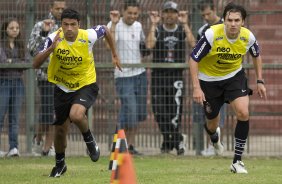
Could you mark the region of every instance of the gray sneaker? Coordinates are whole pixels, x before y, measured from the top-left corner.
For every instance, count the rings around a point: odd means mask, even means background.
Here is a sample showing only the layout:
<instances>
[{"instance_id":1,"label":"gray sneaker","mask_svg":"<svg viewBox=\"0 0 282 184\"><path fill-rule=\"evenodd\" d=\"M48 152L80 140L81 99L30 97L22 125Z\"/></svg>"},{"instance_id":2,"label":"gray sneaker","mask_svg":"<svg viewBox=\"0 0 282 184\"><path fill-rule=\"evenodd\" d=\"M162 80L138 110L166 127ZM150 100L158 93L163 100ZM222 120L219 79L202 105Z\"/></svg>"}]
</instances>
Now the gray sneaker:
<instances>
[{"instance_id":1,"label":"gray sneaker","mask_svg":"<svg viewBox=\"0 0 282 184\"><path fill-rule=\"evenodd\" d=\"M43 147L43 141L40 141L39 145L34 138L32 145L32 155L35 156L41 156L42 151Z\"/></svg>"},{"instance_id":2,"label":"gray sneaker","mask_svg":"<svg viewBox=\"0 0 282 184\"><path fill-rule=\"evenodd\" d=\"M7 153L2 151L0 151L0 158L1 158L5 157Z\"/></svg>"},{"instance_id":3,"label":"gray sneaker","mask_svg":"<svg viewBox=\"0 0 282 184\"><path fill-rule=\"evenodd\" d=\"M7 153L7 157L19 157L20 156L19 152L17 148L13 148Z\"/></svg>"},{"instance_id":4,"label":"gray sneaker","mask_svg":"<svg viewBox=\"0 0 282 184\"><path fill-rule=\"evenodd\" d=\"M215 150L213 145L209 144L207 148L201 151L201 155L204 156L208 157L209 156L214 156L215 154Z\"/></svg>"}]
</instances>

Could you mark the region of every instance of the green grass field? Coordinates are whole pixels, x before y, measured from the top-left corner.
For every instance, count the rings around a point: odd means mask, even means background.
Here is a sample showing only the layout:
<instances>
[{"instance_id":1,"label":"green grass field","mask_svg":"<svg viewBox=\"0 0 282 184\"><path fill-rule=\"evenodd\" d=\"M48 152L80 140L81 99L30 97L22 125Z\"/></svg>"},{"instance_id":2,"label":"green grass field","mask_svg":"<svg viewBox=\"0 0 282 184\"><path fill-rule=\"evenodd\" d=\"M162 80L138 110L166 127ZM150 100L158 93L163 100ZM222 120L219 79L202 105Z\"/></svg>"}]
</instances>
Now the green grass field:
<instances>
[{"instance_id":1,"label":"green grass field","mask_svg":"<svg viewBox=\"0 0 282 184\"><path fill-rule=\"evenodd\" d=\"M148 156L142 157L135 157L134 162L138 183L139 184L225 184L282 184L282 158L245 158L244 162L248 170L249 174L245 175L232 174L229 169L231 158L221 157L208 158L187 156L183 157L178 157L170 155L150 157ZM20 157L22 158L0 159L0 184L51 184L55 183L66 184L109 184L111 172L107 170L109 161L109 157L103 157L96 163L92 163L88 157L67 157L66 161L69 170L60 178L49 178L48 176L53 166L54 162L53 158L38 158Z\"/></svg>"}]
</instances>

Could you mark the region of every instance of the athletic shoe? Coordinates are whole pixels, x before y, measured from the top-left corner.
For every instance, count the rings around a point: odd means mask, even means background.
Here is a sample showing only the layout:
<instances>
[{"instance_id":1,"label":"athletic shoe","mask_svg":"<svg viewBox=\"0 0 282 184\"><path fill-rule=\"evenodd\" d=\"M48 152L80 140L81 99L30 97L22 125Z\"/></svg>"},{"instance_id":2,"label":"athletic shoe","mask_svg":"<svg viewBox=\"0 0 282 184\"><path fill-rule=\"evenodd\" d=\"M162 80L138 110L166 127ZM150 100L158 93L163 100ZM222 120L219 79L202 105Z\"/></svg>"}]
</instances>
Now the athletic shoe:
<instances>
[{"instance_id":1,"label":"athletic shoe","mask_svg":"<svg viewBox=\"0 0 282 184\"><path fill-rule=\"evenodd\" d=\"M88 154L93 162L97 162L99 159L100 155L100 151L98 146L95 140L92 140L94 141L88 142L86 143L87 147L87 150Z\"/></svg>"},{"instance_id":2,"label":"athletic shoe","mask_svg":"<svg viewBox=\"0 0 282 184\"><path fill-rule=\"evenodd\" d=\"M241 161L237 160L237 162L232 164L231 164L230 168L231 172L241 174L246 174L248 173L246 169L245 168L244 163Z\"/></svg>"},{"instance_id":3,"label":"athletic shoe","mask_svg":"<svg viewBox=\"0 0 282 184\"><path fill-rule=\"evenodd\" d=\"M143 154L139 152L135 149L133 145L129 145L129 146L128 150L131 155L143 155Z\"/></svg>"},{"instance_id":4,"label":"athletic shoe","mask_svg":"<svg viewBox=\"0 0 282 184\"><path fill-rule=\"evenodd\" d=\"M19 152L17 148L13 148L7 153L7 157L19 157L20 156Z\"/></svg>"},{"instance_id":5,"label":"athletic shoe","mask_svg":"<svg viewBox=\"0 0 282 184\"><path fill-rule=\"evenodd\" d=\"M67 167L65 163L63 166L64 167L56 167L58 166L53 167L53 168L49 176L50 177L59 177L64 174L67 170Z\"/></svg>"},{"instance_id":6,"label":"athletic shoe","mask_svg":"<svg viewBox=\"0 0 282 184\"><path fill-rule=\"evenodd\" d=\"M36 142L35 138L34 138L32 146L32 155L35 156L41 156L43 146L43 142L41 140L39 144Z\"/></svg>"},{"instance_id":7,"label":"athletic shoe","mask_svg":"<svg viewBox=\"0 0 282 184\"><path fill-rule=\"evenodd\" d=\"M56 152L55 154L55 150L53 146L51 146L48 153L48 156L55 156Z\"/></svg>"},{"instance_id":8,"label":"athletic shoe","mask_svg":"<svg viewBox=\"0 0 282 184\"><path fill-rule=\"evenodd\" d=\"M179 142L178 150L177 151L177 155L184 155L186 149L187 139L187 135L183 134L182 133L183 140Z\"/></svg>"},{"instance_id":9,"label":"athletic shoe","mask_svg":"<svg viewBox=\"0 0 282 184\"><path fill-rule=\"evenodd\" d=\"M0 158L1 158L5 157L7 153L2 151L0 151Z\"/></svg>"},{"instance_id":10,"label":"athletic shoe","mask_svg":"<svg viewBox=\"0 0 282 184\"><path fill-rule=\"evenodd\" d=\"M214 148L210 143L207 148L201 151L201 155L204 156L214 156L215 154L215 149Z\"/></svg>"},{"instance_id":11,"label":"athletic shoe","mask_svg":"<svg viewBox=\"0 0 282 184\"><path fill-rule=\"evenodd\" d=\"M220 139L220 129L219 126L216 130L216 131L218 135L218 142L214 143L213 142L214 150L216 155L222 155L224 150L223 144L222 143Z\"/></svg>"},{"instance_id":12,"label":"athletic shoe","mask_svg":"<svg viewBox=\"0 0 282 184\"><path fill-rule=\"evenodd\" d=\"M55 150L53 146L51 146L49 150L46 152L42 151L42 156L55 156Z\"/></svg>"}]
</instances>

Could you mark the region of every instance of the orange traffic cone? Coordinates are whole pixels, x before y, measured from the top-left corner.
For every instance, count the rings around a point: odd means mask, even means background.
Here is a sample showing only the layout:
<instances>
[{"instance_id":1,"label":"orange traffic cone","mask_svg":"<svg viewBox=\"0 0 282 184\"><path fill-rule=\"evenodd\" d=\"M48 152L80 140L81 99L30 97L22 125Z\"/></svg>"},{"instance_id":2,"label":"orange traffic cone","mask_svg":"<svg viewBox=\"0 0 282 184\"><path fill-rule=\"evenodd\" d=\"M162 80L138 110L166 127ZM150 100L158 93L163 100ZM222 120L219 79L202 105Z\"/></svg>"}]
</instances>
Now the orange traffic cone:
<instances>
[{"instance_id":1,"label":"orange traffic cone","mask_svg":"<svg viewBox=\"0 0 282 184\"><path fill-rule=\"evenodd\" d=\"M124 154L123 157L121 165L120 164L118 174L119 176L119 184L137 184L136 175L135 176L135 171L132 158L130 154L128 152Z\"/></svg>"},{"instance_id":2,"label":"orange traffic cone","mask_svg":"<svg viewBox=\"0 0 282 184\"><path fill-rule=\"evenodd\" d=\"M110 161L109 169L111 169L112 170L110 184L136 184L136 179L135 172L131 156L128 152L128 148L125 134L123 129L120 130L118 130L117 136L116 140L114 136L114 139L113 144L115 144L115 148L113 152L113 148L112 151Z\"/></svg>"},{"instance_id":3,"label":"orange traffic cone","mask_svg":"<svg viewBox=\"0 0 282 184\"><path fill-rule=\"evenodd\" d=\"M112 147L111 152L109 166L109 168L107 169L112 170L114 164L117 164L113 162L116 162L116 156L117 158L116 153L117 155L116 148L116 144L118 137L118 129L116 126L116 130L114 135Z\"/></svg>"}]
</instances>

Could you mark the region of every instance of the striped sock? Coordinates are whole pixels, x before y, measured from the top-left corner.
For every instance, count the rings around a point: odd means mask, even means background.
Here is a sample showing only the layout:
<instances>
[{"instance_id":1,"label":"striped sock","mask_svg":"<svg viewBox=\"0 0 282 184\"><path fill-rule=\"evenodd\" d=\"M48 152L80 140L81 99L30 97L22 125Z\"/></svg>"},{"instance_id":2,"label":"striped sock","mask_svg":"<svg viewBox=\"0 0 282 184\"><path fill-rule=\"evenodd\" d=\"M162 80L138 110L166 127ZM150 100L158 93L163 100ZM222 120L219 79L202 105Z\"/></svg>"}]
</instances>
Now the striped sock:
<instances>
[{"instance_id":1,"label":"striped sock","mask_svg":"<svg viewBox=\"0 0 282 184\"><path fill-rule=\"evenodd\" d=\"M65 153L56 153L55 160L56 158L56 167L63 167L65 164Z\"/></svg>"},{"instance_id":2,"label":"striped sock","mask_svg":"<svg viewBox=\"0 0 282 184\"><path fill-rule=\"evenodd\" d=\"M237 123L235 130L235 151L233 161L233 163L236 163L238 159L239 160L241 161L242 155L244 151L245 145L247 140L249 129L249 120L245 121L242 121L238 120Z\"/></svg>"}]
</instances>

